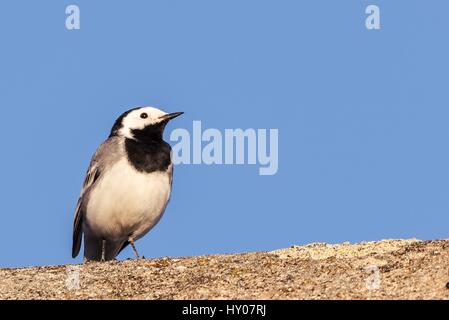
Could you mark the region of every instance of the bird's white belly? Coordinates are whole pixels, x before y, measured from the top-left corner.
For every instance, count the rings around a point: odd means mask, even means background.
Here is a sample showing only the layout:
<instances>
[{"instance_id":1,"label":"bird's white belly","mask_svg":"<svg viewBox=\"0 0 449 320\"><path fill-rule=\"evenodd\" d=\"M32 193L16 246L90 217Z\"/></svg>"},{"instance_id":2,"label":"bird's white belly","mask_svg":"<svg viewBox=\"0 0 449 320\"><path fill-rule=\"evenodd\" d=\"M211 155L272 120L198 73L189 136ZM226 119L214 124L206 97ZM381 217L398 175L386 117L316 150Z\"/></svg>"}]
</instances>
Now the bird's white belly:
<instances>
[{"instance_id":1,"label":"bird's white belly","mask_svg":"<svg viewBox=\"0 0 449 320\"><path fill-rule=\"evenodd\" d=\"M138 239L150 230L160 220L170 196L171 188L170 177L167 172L163 172L141 173L134 169L126 159L117 163L107 172L105 172L91 193L89 199L86 212L86 218L89 228L99 236L109 239L126 239L130 236Z\"/></svg>"}]
</instances>

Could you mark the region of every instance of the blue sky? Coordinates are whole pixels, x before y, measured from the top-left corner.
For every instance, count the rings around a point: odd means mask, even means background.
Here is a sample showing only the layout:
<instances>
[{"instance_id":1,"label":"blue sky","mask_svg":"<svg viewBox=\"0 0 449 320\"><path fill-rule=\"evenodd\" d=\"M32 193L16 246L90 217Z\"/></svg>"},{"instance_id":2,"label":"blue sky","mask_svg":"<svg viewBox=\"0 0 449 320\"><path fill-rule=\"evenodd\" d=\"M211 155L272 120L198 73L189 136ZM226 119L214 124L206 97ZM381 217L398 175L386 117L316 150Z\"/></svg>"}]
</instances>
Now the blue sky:
<instances>
[{"instance_id":1,"label":"blue sky","mask_svg":"<svg viewBox=\"0 0 449 320\"><path fill-rule=\"evenodd\" d=\"M299 244L417 237L421 239L446 238L449 231L449 92L447 88L449 47L447 20L449 5L447 1L339 1L256 0L198 1L38 1L7 0L0 3L0 105L2 109L0 132L3 138L1 164L0 267L58 264L82 261L70 257L73 212L88 163L97 146L106 138L115 119L124 111L134 106L151 105L170 111L184 111L185 115L168 125L166 139L174 128L191 129L193 120L201 120L203 128L275 128L279 130L279 170L275 176L259 176L257 166L177 165L172 199L162 220L147 236L137 242L140 252L147 257L176 256L268 250ZM65 7L76 3L81 11L81 30L68 31L65 27ZM370 4L379 5L381 12L381 30L365 29L365 8ZM132 250L126 249L120 258L133 257Z\"/></svg>"}]
</instances>

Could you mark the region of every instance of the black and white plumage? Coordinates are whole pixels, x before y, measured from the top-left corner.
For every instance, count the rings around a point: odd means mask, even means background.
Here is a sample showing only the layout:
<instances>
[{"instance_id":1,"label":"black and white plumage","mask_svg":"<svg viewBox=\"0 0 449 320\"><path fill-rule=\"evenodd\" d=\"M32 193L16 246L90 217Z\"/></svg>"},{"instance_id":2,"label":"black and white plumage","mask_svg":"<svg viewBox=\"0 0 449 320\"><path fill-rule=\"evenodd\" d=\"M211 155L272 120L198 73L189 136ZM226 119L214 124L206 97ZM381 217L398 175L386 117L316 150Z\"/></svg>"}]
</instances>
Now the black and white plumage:
<instances>
[{"instance_id":1,"label":"black and white plumage","mask_svg":"<svg viewBox=\"0 0 449 320\"><path fill-rule=\"evenodd\" d=\"M76 257L80 250L82 237L84 234L84 260L110 260L114 258L130 243L138 257L134 242L143 236L155 226L162 216L170 198L173 172L173 166L171 160L171 146L162 139L165 126L172 119L183 113L166 113L158 109L150 107L132 109L124 113L116 120L109 137L97 150L90 163L77 205L74 219L72 256Z\"/></svg>"}]
</instances>

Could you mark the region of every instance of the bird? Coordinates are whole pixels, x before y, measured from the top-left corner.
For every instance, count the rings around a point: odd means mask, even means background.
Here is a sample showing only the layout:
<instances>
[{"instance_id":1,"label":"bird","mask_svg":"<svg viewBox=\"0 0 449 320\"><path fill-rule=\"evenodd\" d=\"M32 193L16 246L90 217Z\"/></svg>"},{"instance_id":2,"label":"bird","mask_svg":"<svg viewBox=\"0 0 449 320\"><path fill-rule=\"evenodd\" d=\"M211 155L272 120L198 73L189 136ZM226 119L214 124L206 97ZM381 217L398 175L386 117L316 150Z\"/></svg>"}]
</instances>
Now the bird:
<instances>
[{"instance_id":1,"label":"bird","mask_svg":"<svg viewBox=\"0 0 449 320\"><path fill-rule=\"evenodd\" d=\"M73 224L72 258L76 258L80 251L82 239L84 238L84 262L114 260L121 251L130 244L133 248L136 258L140 258L135 242L149 232L160 221L170 199L173 177L173 164L171 160L171 146L163 140L163 133L166 126L169 121L183 114L183 112L168 113L153 107L136 107L125 112L118 117L113 125L109 136L98 148L91 159L76 207Z\"/></svg>"}]
</instances>

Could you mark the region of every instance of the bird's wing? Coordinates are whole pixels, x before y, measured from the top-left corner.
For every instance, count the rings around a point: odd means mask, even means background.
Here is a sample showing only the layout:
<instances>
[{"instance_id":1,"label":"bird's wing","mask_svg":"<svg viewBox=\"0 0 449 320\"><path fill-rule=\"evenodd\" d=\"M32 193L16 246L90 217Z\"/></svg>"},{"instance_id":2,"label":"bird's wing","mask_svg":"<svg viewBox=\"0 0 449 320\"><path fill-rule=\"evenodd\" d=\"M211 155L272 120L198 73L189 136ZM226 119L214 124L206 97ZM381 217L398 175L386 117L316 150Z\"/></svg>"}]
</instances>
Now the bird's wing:
<instances>
[{"instance_id":1,"label":"bird's wing","mask_svg":"<svg viewBox=\"0 0 449 320\"><path fill-rule=\"evenodd\" d=\"M83 205L83 197L88 189L97 181L101 174L100 168L96 163L92 163L87 171L86 175L79 199L78 200L77 205L75 210L75 214L73 228L73 236L72 257L74 258L78 255L80 248L81 244L82 232L82 224L84 213L82 209Z\"/></svg>"},{"instance_id":2,"label":"bird's wing","mask_svg":"<svg viewBox=\"0 0 449 320\"><path fill-rule=\"evenodd\" d=\"M107 139L97 150L92 159L86 174L82 189L76 206L73 227L73 234L72 255L73 259L77 256L80 250L82 237L82 224L85 212L85 206L86 194L99 179L103 173L105 165L112 165L118 158L118 154L117 149L119 145L117 139Z\"/></svg>"}]
</instances>

